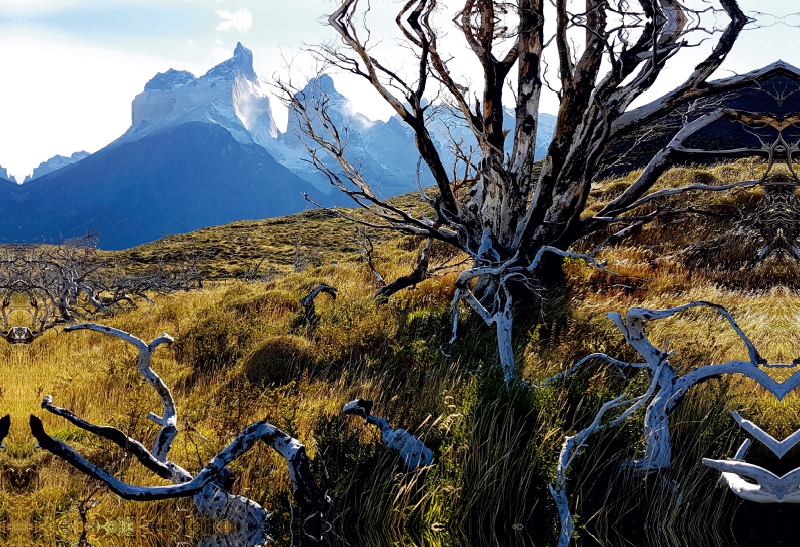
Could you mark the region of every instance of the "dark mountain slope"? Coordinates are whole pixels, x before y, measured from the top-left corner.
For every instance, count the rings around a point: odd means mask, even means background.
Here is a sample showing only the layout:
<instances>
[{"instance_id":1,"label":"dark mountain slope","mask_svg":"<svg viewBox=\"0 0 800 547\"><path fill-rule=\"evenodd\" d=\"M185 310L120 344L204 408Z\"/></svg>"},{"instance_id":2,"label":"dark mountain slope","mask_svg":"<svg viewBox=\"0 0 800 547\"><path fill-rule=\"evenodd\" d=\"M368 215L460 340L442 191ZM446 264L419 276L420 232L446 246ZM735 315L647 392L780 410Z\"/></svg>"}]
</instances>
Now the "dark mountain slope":
<instances>
[{"instance_id":1,"label":"dark mountain slope","mask_svg":"<svg viewBox=\"0 0 800 547\"><path fill-rule=\"evenodd\" d=\"M308 205L301 194L305 191L316 199L331 202L324 195L277 163L261 146L238 143L227 130L212 124L189 122L136 141L108 147L73 165L11 189L11 199L16 205L9 214L18 226L16 240L35 241L55 241L84 234L90 228L99 232L101 247L107 249L123 249L168 235L243 219L257 219L288 214L302 210ZM7 199L0 199L0 210L6 209ZM0 235L10 233L0 226Z\"/></svg>"}]
</instances>

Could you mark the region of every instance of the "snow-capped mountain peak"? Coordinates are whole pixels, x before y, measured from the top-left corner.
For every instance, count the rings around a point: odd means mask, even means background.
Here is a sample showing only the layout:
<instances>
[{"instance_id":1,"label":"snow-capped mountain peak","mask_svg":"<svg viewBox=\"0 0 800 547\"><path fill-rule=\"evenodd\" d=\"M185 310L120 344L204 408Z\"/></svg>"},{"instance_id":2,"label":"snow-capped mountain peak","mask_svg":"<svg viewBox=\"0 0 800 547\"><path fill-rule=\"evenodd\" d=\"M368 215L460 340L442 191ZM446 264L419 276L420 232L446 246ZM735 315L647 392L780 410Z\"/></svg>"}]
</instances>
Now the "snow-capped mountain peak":
<instances>
[{"instance_id":1,"label":"snow-capped mountain peak","mask_svg":"<svg viewBox=\"0 0 800 547\"><path fill-rule=\"evenodd\" d=\"M145 86L145 91L169 91L186 84L193 83L196 79L192 73L187 71L181 71L170 69L163 73L159 73L148 82Z\"/></svg>"},{"instance_id":2,"label":"snow-capped mountain peak","mask_svg":"<svg viewBox=\"0 0 800 547\"><path fill-rule=\"evenodd\" d=\"M328 180L306 161L307 151L299 136L300 123L295 114L290 112L287 133L281 134L276 126L266 85L262 85L253 68L253 53L239 42L230 58L197 77L190 72L172 69L154 76L134 100L132 106L132 127L114 145L131 142L189 122L196 122L221 126L241 144L261 146L284 167L327 194L332 191ZM298 94L300 102L315 103L324 98L328 115L335 125L347 128L347 158L362 169L365 175L383 195L394 195L416 188L419 154L415 147L412 131L396 117L386 121L372 120L358 111L358 105L337 91L332 78L325 73L311 80ZM446 166L453 165L455 158L449 150L449 138L463 138L464 143L476 145L474 136L456 114L442 106L432 124L432 134ZM542 115L539 128L542 150L537 149L537 158L543 156L552 131L548 131L546 115ZM423 165L422 184L432 184L432 178ZM506 114L506 127L514 127L513 111Z\"/></svg>"},{"instance_id":3,"label":"snow-capped mountain peak","mask_svg":"<svg viewBox=\"0 0 800 547\"><path fill-rule=\"evenodd\" d=\"M253 67L253 55L251 51L238 42L232 58L219 64L208 71L203 77L210 78L229 79L238 77L242 77L256 83L259 81Z\"/></svg>"},{"instance_id":4,"label":"snow-capped mountain peak","mask_svg":"<svg viewBox=\"0 0 800 547\"><path fill-rule=\"evenodd\" d=\"M235 49L233 57L212 68L202 76L196 77L189 72L171 69L152 78L145 86L144 91L135 98L132 105L132 126L116 143L131 142L163 130L189 122L198 122L216 124L226 128L237 141L246 144L260 144L268 149L278 136L267 91L263 88L253 68L253 54L239 42Z\"/></svg>"}]
</instances>

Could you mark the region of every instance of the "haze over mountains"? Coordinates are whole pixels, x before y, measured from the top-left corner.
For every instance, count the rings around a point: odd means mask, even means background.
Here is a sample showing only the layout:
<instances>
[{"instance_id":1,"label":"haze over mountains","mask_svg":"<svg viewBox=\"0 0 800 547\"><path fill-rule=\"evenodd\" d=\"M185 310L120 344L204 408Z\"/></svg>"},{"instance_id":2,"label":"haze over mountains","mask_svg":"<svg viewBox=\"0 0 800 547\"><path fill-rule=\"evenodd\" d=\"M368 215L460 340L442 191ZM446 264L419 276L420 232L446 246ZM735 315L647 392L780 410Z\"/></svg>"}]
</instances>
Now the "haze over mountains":
<instances>
[{"instance_id":1,"label":"haze over mountains","mask_svg":"<svg viewBox=\"0 0 800 547\"><path fill-rule=\"evenodd\" d=\"M98 231L102 248L125 249L170 234L238 220L263 218L294 213L310 207L303 194L326 206L350 203L304 160L305 148L297 134L297 120L290 119L286 134L278 130L271 112L270 98L254 72L251 52L239 43L232 57L198 78L186 71L171 70L154 76L132 103L132 126L123 136L94 154L76 153L70 157L58 156L42 163L20 186L0 167L0 242L55 242L85 234L89 230ZM350 102L336 91L329 76L310 82L305 92L324 90L330 97L331 118L350 127L348 156L385 197L415 189L418 154L409 130L396 118L375 122L354 111ZM457 119L444 113L433 128L446 162L454 160L447 150L447 125L468 142L471 136ZM540 158L551 139L554 117L543 114L540 121ZM428 174L422 174L423 183L433 183ZM508 120L513 128L513 115Z\"/></svg>"}]
</instances>

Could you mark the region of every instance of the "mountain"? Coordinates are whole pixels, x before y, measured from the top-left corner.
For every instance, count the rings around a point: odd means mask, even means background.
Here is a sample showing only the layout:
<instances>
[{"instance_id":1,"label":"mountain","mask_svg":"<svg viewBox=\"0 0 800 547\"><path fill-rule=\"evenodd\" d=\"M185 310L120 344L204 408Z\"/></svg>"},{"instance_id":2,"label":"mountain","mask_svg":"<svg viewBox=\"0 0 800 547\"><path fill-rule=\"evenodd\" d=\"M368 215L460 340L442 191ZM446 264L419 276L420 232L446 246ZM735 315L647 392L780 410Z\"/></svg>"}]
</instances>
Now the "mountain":
<instances>
[{"instance_id":1,"label":"mountain","mask_svg":"<svg viewBox=\"0 0 800 547\"><path fill-rule=\"evenodd\" d=\"M306 151L297 133L297 119L291 119L287 133L280 133L274 121L269 94L254 72L252 52L238 43L232 57L197 78L189 72L172 69L154 76L132 102L132 126L119 138L95 154L75 153L71 157L57 156L41 164L22 185L0 179L0 242L56 242L85 234L90 228L98 232L101 247L112 250L135 246L171 234L235 221L291 214L312 207L303 195L325 206L351 204L347 197L332 188L326 178L303 161ZM411 130L397 117L376 122L357 112L350 101L337 92L330 77L323 76L308 85L328 94L331 118L341 127L349 127L347 157L362 169L365 178L386 198L416 189L418 155ZM453 112L443 111L433 124L434 138L446 164L454 160L448 149L448 134L469 143L475 140ZM425 185L434 183L423 164L421 179ZM506 114L512 125L514 116Z\"/></svg>"},{"instance_id":2,"label":"mountain","mask_svg":"<svg viewBox=\"0 0 800 547\"><path fill-rule=\"evenodd\" d=\"M89 156L90 153L83 151L73 153L70 157L59 155L57 155L41 163L38 167L34 169L32 175L27 176L24 180L25 183L60 169L77 162Z\"/></svg>"},{"instance_id":3,"label":"mountain","mask_svg":"<svg viewBox=\"0 0 800 547\"><path fill-rule=\"evenodd\" d=\"M10 181L16 183L16 180L14 176L8 174L6 169L1 166L0 167L0 180L6 181Z\"/></svg>"},{"instance_id":4,"label":"mountain","mask_svg":"<svg viewBox=\"0 0 800 547\"><path fill-rule=\"evenodd\" d=\"M337 91L331 77L324 74L311 80L295 97L310 105L324 96L326 101L326 112L333 123L340 128L347 127L347 144L344 154L352 164L361 168L364 178L385 196L393 196L414 190L417 185L416 174L419 155L414 144L413 131L396 115L385 121L371 120L357 111L352 102ZM450 108L439 107L430 121L429 127L445 167L450 171L455 162L455 157L450 151L452 139L463 142L463 148L477 150L477 141L460 115ZM275 155L283 165L318 187L331 185L312 166L302 160L306 151L302 141L300 120L294 115L290 114L287 130L278 140L291 152ZM540 114L535 159L543 158L552 139L556 118L548 114ZM505 108L504 126L513 132L515 121L513 109ZM423 162L421 166L421 182L426 186L434 183L432 176ZM314 122L314 129L322 135L326 134L320 123ZM513 146L513 139L507 138L505 149L510 153ZM328 164L335 165L335 161L321 154Z\"/></svg>"},{"instance_id":5,"label":"mountain","mask_svg":"<svg viewBox=\"0 0 800 547\"><path fill-rule=\"evenodd\" d=\"M300 192L306 192L315 199L323 200L324 196L280 165L259 145L238 143L228 131L217 125L198 122L187 122L140 139L108 147L79 162L20 186L19 213L12 216L18 227L15 239L54 241L83 234L89 229L98 231L101 246L105 249L124 249L171 234L243 219L258 219L301 211L310 206Z\"/></svg>"},{"instance_id":6,"label":"mountain","mask_svg":"<svg viewBox=\"0 0 800 547\"><path fill-rule=\"evenodd\" d=\"M199 122L218 125L230 132L234 139L245 145L258 144L264 145L268 140L277 140L278 134L272 115L269 95L262 87L253 69L253 53L239 43L236 47L232 58L216 66L197 79L190 72L173 70L158 74L147 83L143 92L134 99L132 107L132 126L116 143L132 142L170 127L175 127L188 122Z\"/></svg>"},{"instance_id":7,"label":"mountain","mask_svg":"<svg viewBox=\"0 0 800 547\"><path fill-rule=\"evenodd\" d=\"M121 249L151 241L169 234L244 219L256 219L294 213L311 207L302 194L327 205L346 202L338 193L330 198L279 164L259 141L277 141L278 133L271 115L269 99L253 72L251 52L239 44L233 57L196 78L189 72L171 70L154 76L132 103L132 127L121 137L98 152L9 190L13 206L8 218L0 220L0 241L56 241L85 234L89 228L98 232L102 249ZM12 230L2 229L3 220L14 226ZM5 187L0 183L0 201Z\"/></svg>"}]
</instances>

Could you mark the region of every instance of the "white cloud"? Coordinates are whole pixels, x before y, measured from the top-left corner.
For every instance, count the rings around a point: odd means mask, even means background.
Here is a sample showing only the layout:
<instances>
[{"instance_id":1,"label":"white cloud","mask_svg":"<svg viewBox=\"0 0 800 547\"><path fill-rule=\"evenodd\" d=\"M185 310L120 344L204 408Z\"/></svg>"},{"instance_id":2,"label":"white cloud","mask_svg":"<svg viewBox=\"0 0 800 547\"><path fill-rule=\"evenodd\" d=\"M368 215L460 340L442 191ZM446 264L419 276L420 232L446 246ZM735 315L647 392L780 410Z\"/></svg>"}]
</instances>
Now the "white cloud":
<instances>
[{"instance_id":1,"label":"white cloud","mask_svg":"<svg viewBox=\"0 0 800 547\"><path fill-rule=\"evenodd\" d=\"M215 29L219 31L227 31L233 28L237 29L241 33L246 33L252 27L253 19L252 15L249 10L242 8L237 13L232 13L226 10L224 11L217 11L217 15L223 20Z\"/></svg>"},{"instance_id":2,"label":"white cloud","mask_svg":"<svg viewBox=\"0 0 800 547\"><path fill-rule=\"evenodd\" d=\"M217 37L215 41L215 44L220 47L224 45L224 43L221 38Z\"/></svg>"}]
</instances>

